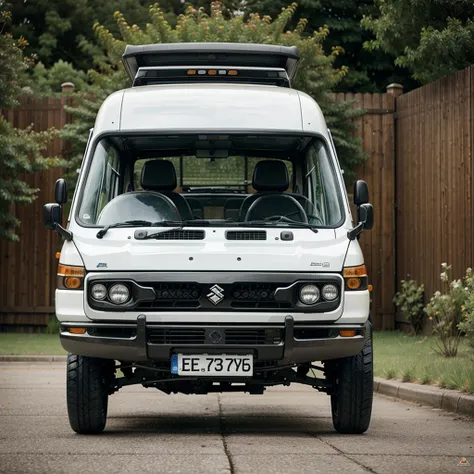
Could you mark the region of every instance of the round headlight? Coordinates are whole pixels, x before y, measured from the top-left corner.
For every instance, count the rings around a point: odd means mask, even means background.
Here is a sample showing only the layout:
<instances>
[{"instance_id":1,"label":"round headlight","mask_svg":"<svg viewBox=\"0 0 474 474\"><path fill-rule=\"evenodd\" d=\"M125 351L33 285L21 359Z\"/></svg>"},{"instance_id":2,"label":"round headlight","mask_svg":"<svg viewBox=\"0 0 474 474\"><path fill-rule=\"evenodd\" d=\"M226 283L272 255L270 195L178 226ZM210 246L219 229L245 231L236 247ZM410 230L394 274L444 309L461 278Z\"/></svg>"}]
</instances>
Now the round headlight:
<instances>
[{"instance_id":1,"label":"round headlight","mask_svg":"<svg viewBox=\"0 0 474 474\"><path fill-rule=\"evenodd\" d=\"M130 294L129 290L127 286L123 284L115 284L109 288L109 298L111 302L118 305L126 302L129 300Z\"/></svg>"},{"instance_id":2,"label":"round headlight","mask_svg":"<svg viewBox=\"0 0 474 474\"><path fill-rule=\"evenodd\" d=\"M94 284L91 288L91 296L96 300L102 300L106 298L107 294L107 288L102 284Z\"/></svg>"},{"instance_id":3,"label":"round headlight","mask_svg":"<svg viewBox=\"0 0 474 474\"><path fill-rule=\"evenodd\" d=\"M308 305L312 305L316 303L319 299L320 297L320 292L317 286L310 284L306 285L304 285L300 290L299 298L302 303Z\"/></svg>"},{"instance_id":4,"label":"round headlight","mask_svg":"<svg viewBox=\"0 0 474 474\"><path fill-rule=\"evenodd\" d=\"M333 301L334 300L338 297L338 290L336 286L332 284L327 284L323 286L322 291L322 296L325 300L329 301Z\"/></svg>"}]
</instances>

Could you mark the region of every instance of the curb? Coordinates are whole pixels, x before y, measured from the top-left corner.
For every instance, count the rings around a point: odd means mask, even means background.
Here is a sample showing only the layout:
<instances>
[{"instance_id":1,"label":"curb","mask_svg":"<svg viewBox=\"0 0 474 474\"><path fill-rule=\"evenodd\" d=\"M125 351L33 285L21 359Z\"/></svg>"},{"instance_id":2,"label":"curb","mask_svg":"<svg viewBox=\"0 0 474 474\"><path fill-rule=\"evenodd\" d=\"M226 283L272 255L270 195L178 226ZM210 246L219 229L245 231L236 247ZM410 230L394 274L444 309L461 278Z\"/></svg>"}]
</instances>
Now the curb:
<instances>
[{"instance_id":1,"label":"curb","mask_svg":"<svg viewBox=\"0 0 474 474\"><path fill-rule=\"evenodd\" d=\"M393 398L417 403L430 406L454 413L466 415L474 417L474 395L468 395L456 390L447 390L434 387L399 381L387 380L378 377L374 377L374 391Z\"/></svg>"},{"instance_id":2,"label":"curb","mask_svg":"<svg viewBox=\"0 0 474 474\"><path fill-rule=\"evenodd\" d=\"M0 362L64 362L67 360L67 356L49 355L0 355Z\"/></svg>"}]
</instances>

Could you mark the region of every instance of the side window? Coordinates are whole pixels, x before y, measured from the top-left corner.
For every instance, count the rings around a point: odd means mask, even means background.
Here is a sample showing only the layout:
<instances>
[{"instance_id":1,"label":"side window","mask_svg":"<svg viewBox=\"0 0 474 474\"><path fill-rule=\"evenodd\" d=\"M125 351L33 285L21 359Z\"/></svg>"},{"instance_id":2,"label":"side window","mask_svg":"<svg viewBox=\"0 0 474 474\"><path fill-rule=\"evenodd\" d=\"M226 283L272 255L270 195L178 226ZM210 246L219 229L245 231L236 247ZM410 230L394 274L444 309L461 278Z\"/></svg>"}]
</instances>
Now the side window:
<instances>
[{"instance_id":1,"label":"side window","mask_svg":"<svg viewBox=\"0 0 474 474\"><path fill-rule=\"evenodd\" d=\"M110 145L104 147L105 154L104 159L104 165L100 190L97 215L100 215L100 213L106 204L116 197L119 193L119 184L120 174L119 165L120 165L118 153L114 147Z\"/></svg>"}]
</instances>

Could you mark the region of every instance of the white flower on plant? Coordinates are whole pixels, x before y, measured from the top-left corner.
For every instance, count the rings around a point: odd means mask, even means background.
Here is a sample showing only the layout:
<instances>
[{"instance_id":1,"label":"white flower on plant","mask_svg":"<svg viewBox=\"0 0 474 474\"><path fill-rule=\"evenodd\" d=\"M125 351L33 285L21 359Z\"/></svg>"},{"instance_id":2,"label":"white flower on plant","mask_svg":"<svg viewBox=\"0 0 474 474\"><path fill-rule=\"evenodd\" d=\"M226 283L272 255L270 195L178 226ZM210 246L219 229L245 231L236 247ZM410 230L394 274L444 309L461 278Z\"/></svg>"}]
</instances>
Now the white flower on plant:
<instances>
[{"instance_id":1,"label":"white flower on plant","mask_svg":"<svg viewBox=\"0 0 474 474\"><path fill-rule=\"evenodd\" d=\"M446 282L448 280L448 276L446 272L442 272L440 275L441 280Z\"/></svg>"},{"instance_id":2,"label":"white flower on plant","mask_svg":"<svg viewBox=\"0 0 474 474\"><path fill-rule=\"evenodd\" d=\"M451 282L451 286L453 289L457 289L461 287L462 285L462 284L461 280L455 280Z\"/></svg>"}]
</instances>

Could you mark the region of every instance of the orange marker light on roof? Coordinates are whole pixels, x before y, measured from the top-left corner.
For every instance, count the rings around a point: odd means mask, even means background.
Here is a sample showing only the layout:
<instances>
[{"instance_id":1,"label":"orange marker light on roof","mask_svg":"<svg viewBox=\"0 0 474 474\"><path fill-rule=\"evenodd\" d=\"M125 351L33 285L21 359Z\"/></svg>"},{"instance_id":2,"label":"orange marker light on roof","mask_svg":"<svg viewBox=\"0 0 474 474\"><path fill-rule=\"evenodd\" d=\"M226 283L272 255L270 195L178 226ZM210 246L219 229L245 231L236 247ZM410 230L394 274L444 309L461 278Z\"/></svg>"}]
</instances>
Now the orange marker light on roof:
<instances>
[{"instance_id":1,"label":"orange marker light on roof","mask_svg":"<svg viewBox=\"0 0 474 474\"><path fill-rule=\"evenodd\" d=\"M208 75L217 75L217 70L209 70L208 73Z\"/></svg>"},{"instance_id":2,"label":"orange marker light on roof","mask_svg":"<svg viewBox=\"0 0 474 474\"><path fill-rule=\"evenodd\" d=\"M238 75L238 71L234 70L229 70L228 73L228 75L234 76Z\"/></svg>"},{"instance_id":3,"label":"orange marker light on roof","mask_svg":"<svg viewBox=\"0 0 474 474\"><path fill-rule=\"evenodd\" d=\"M188 70L187 73L189 75L196 75L197 71L195 70Z\"/></svg>"}]
</instances>

